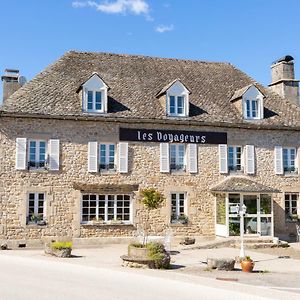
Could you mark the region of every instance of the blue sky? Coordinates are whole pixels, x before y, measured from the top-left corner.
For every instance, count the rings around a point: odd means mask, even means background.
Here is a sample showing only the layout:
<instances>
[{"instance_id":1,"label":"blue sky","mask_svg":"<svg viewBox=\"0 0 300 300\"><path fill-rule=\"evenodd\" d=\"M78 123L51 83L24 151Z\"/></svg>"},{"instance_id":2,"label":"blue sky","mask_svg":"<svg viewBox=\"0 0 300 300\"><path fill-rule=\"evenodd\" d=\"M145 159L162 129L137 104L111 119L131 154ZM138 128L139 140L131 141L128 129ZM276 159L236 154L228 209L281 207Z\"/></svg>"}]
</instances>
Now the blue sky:
<instances>
[{"instance_id":1,"label":"blue sky","mask_svg":"<svg viewBox=\"0 0 300 300\"><path fill-rule=\"evenodd\" d=\"M93 1L77 0L0 0L1 39L0 50L0 68L1 74L5 68L18 68L29 80L68 50L92 51L135 54L213 61L228 61L247 73L256 80L266 85L270 82L270 63L280 57L290 53L295 59L296 77L300 80L300 0L290 0L286 2L280 0L122 0L97 0Z\"/></svg>"}]
</instances>

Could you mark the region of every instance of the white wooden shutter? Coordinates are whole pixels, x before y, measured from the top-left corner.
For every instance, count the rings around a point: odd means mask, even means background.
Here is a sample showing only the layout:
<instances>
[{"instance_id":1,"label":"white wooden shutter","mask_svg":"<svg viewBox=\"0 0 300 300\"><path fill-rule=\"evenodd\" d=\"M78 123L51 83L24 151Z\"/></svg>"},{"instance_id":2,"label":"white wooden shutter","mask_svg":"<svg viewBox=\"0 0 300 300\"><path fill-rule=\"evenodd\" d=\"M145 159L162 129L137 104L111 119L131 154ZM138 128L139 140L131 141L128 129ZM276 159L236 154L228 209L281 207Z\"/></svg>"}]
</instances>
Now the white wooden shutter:
<instances>
[{"instance_id":1,"label":"white wooden shutter","mask_svg":"<svg viewBox=\"0 0 300 300\"><path fill-rule=\"evenodd\" d=\"M119 145L118 149L119 151L118 156L118 160L119 172L122 173L127 173L128 171L128 143L120 142Z\"/></svg>"},{"instance_id":2,"label":"white wooden shutter","mask_svg":"<svg viewBox=\"0 0 300 300\"><path fill-rule=\"evenodd\" d=\"M220 173L228 173L228 169L227 152L227 145L225 144L220 144L219 147L219 169Z\"/></svg>"},{"instance_id":3,"label":"white wooden shutter","mask_svg":"<svg viewBox=\"0 0 300 300\"><path fill-rule=\"evenodd\" d=\"M27 139L25 138L17 138L16 141L16 169L19 170L25 170L26 168L27 159L26 158L26 151Z\"/></svg>"},{"instance_id":4,"label":"white wooden shutter","mask_svg":"<svg viewBox=\"0 0 300 300\"><path fill-rule=\"evenodd\" d=\"M88 145L88 172L98 172L98 143L96 142L89 142Z\"/></svg>"},{"instance_id":5,"label":"white wooden shutter","mask_svg":"<svg viewBox=\"0 0 300 300\"><path fill-rule=\"evenodd\" d=\"M264 118L264 110L263 101L263 97L260 97L258 102L260 103L258 103L259 107L259 118L262 119Z\"/></svg>"},{"instance_id":6,"label":"white wooden shutter","mask_svg":"<svg viewBox=\"0 0 300 300\"><path fill-rule=\"evenodd\" d=\"M54 171L58 171L59 169L60 150L60 143L58 139L50 139L49 142L48 146L49 152L49 169Z\"/></svg>"},{"instance_id":7,"label":"white wooden shutter","mask_svg":"<svg viewBox=\"0 0 300 300\"><path fill-rule=\"evenodd\" d=\"M188 168L190 173L197 173L198 169L197 151L197 144L188 144Z\"/></svg>"},{"instance_id":8,"label":"white wooden shutter","mask_svg":"<svg viewBox=\"0 0 300 300\"><path fill-rule=\"evenodd\" d=\"M246 145L246 173L249 174L255 174L255 154L254 145Z\"/></svg>"},{"instance_id":9,"label":"white wooden shutter","mask_svg":"<svg viewBox=\"0 0 300 300\"><path fill-rule=\"evenodd\" d=\"M167 143L160 143L160 172L165 173L169 172L170 171L169 154L169 144Z\"/></svg>"},{"instance_id":10,"label":"white wooden shutter","mask_svg":"<svg viewBox=\"0 0 300 300\"><path fill-rule=\"evenodd\" d=\"M275 168L275 174L283 174L283 164L282 151L282 147L280 146L275 146L274 150L274 154L275 160L274 158Z\"/></svg>"}]
</instances>

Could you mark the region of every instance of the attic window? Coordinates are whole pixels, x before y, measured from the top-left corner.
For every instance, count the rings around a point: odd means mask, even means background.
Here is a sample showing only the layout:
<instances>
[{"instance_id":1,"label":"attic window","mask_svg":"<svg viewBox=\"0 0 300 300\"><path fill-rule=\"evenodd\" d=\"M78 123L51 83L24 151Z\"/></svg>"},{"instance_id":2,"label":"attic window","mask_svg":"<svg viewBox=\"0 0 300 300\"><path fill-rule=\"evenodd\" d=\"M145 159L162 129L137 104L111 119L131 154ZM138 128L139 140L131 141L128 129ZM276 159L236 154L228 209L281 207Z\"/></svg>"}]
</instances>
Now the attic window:
<instances>
[{"instance_id":1,"label":"attic window","mask_svg":"<svg viewBox=\"0 0 300 300\"><path fill-rule=\"evenodd\" d=\"M263 113L264 109L263 102L263 98L266 96L254 85L256 84L252 84L250 85L245 87L235 92L233 96L230 101L239 109L242 114L244 119L247 120L259 120L264 118L264 114Z\"/></svg>"},{"instance_id":2,"label":"attic window","mask_svg":"<svg viewBox=\"0 0 300 300\"><path fill-rule=\"evenodd\" d=\"M106 113L107 111L107 93L108 87L96 72L81 86L82 90L82 108L84 112L93 113Z\"/></svg>"},{"instance_id":3,"label":"attic window","mask_svg":"<svg viewBox=\"0 0 300 300\"><path fill-rule=\"evenodd\" d=\"M189 116L189 97L190 91L183 85L179 79L176 79L163 88L156 96L160 99L161 104L165 107L167 117L168 116L172 116L185 117Z\"/></svg>"}]
</instances>

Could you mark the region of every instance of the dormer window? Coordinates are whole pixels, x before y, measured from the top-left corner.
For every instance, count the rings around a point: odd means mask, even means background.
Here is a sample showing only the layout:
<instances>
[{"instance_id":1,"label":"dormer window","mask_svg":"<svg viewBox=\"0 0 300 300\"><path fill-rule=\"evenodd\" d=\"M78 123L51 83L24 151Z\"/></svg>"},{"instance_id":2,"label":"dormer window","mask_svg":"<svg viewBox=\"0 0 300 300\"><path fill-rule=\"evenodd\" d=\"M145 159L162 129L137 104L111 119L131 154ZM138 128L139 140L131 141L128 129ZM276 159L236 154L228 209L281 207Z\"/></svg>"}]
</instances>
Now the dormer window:
<instances>
[{"instance_id":1,"label":"dormer window","mask_svg":"<svg viewBox=\"0 0 300 300\"><path fill-rule=\"evenodd\" d=\"M163 88L156 96L160 101L164 108L167 116L176 117L185 117L189 116L189 96L190 92L180 80L176 79Z\"/></svg>"},{"instance_id":2,"label":"dormer window","mask_svg":"<svg viewBox=\"0 0 300 300\"><path fill-rule=\"evenodd\" d=\"M233 96L230 101L236 106L239 111L243 114L243 118L247 120L259 120L264 118L263 109L264 111L263 102L264 94L253 84L251 84L235 92Z\"/></svg>"},{"instance_id":3,"label":"dormer window","mask_svg":"<svg viewBox=\"0 0 300 300\"><path fill-rule=\"evenodd\" d=\"M170 95L169 98L169 111L170 115L173 115L184 116L185 108L185 98L184 96L180 96Z\"/></svg>"},{"instance_id":4,"label":"dormer window","mask_svg":"<svg viewBox=\"0 0 300 300\"><path fill-rule=\"evenodd\" d=\"M107 111L107 92L109 88L96 72L86 81L86 82L82 84L79 90L82 90L82 109L84 112L91 113L106 113Z\"/></svg>"},{"instance_id":5,"label":"dormer window","mask_svg":"<svg viewBox=\"0 0 300 300\"><path fill-rule=\"evenodd\" d=\"M103 106L104 106L102 102L102 93L101 91L97 91L87 90L87 111L96 112L103 112Z\"/></svg>"}]
</instances>

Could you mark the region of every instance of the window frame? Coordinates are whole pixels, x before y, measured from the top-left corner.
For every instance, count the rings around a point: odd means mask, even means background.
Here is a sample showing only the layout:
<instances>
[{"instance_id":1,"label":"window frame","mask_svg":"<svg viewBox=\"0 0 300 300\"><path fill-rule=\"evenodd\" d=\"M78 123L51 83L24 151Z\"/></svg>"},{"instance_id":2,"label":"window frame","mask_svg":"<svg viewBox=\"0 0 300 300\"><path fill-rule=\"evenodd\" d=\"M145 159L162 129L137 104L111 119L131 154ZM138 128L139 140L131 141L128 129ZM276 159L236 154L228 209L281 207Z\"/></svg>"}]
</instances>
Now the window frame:
<instances>
[{"instance_id":1,"label":"window frame","mask_svg":"<svg viewBox=\"0 0 300 300\"><path fill-rule=\"evenodd\" d=\"M85 102L85 112L92 113L104 113L105 110L104 105L105 105L104 102L105 93L104 92L105 88L99 89L97 89L85 88L84 96ZM101 109L96 109L96 93L100 93L101 97ZM92 104L93 108L91 109L88 108L89 102L89 97L88 99L89 92L91 92L93 93L92 100Z\"/></svg>"},{"instance_id":2,"label":"window frame","mask_svg":"<svg viewBox=\"0 0 300 300\"><path fill-rule=\"evenodd\" d=\"M171 200L170 207L170 214L171 212L170 219L170 223L172 224L181 223L185 223L181 221L180 220L180 216L188 218L187 198L187 192L171 192L170 195L170 202ZM174 216L173 211L173 195L175 195L175 202L176 200L175 209L175 217L172 216ZM180 201L182 200L179 195L183 195L183 205L184 206L180 205ZM180 209L183 208L183 212L180 212ZM185 218L182 220L186 220Z\"/></svg>"},{"instance_id":3,"label":"window frame","mask_svg":"<svg viewBox=\"0 0 300 300\"><path fill-rule=\"evenodd\" d=\"M28 149L27 154L27 168L31 170L40 170L47 169L48 165L48 141L43 139L28 139L27 146ZM36 143L35 152L35 159L34 163L37 164L37 163L40 164L39 158L40 156L40 143L43 142L45 143L45 155L44 166L32 166L30 165L31 161L31 157L30 159L31 153L31 149L30 144L31 142L35 142ZM36 146L39 145L38 147ZM38 161L37 159L38 157Z\"/></svg>"},{"instance_id":4,"label":"window frame","mask_svg":"<svg viewBox=\"0 0 300 300\"><path fill-rule=\"evenodd\" d=\"M227 156L228 172L244 172L244 150L242 146L238 145L228 145L227 150ZM230 148L234 149L233 150L233 168L231 168L230 161ZM237 160L238 162L238 155L237 148L240 148L240 169L236 168L238 167Z\"/></svg>"},{"instance_id":5,"label":"window frame","mask_svg":"<svg viewBox=\"0 0 300 300\"><path fill-rule=\"evenodd\" d=\"M168 94L168 110L169 116L186 116L186 107L187 103L186 102L187 96L184 94ZM182 113L178 113L178 109L179 107L178 103L179 101L178 99L179 97L182 98L183 102ZM171 112L171 97L174 97L174 113Z\"/></svg>"},{"instance_id":6,"label":"window frame","mask_svg":"<svg viewBox=\"0 0 300 300\"><path fill-rule=\"evenodd\" d=\"M185 172L186 170L186 155L187 147L182 143L170 143L169 146L169 164L170 172ZM182 168L177 168L177 166L181 166L180 165L179 161L180 163L179 148L181 145L183 148L183 159ZM172 148L175 147L175 168L172 168L172 159Z\"/></svg>"},{"instance_id":7,"label":"window frame","mask_svg":"<svg viewBox=\"0 0 300 300\"><path fill-rule=\"evenodd\" d=\"M103 224L112 225L116 221L121 223L122 224L129 225L133 224L133 206L132 195L124 193L116 194L107 194L87 193L83 193L81 194L80 217L80 223L83 225L93 225L94 221L98 222L102 222ZM118 220L117 217L118 214L117 209L118 209L117 202L122 200L118 200L118 196L123 196L123 200L122 201L129 201L129 220ZM92 200L92 201L96 201L95 214L95 219L91 219L90 216L90 212L87 214L83 214L83 201L91 201L90 199L88 200L83 200L84 196L96 196L96 200ZM103 199L100 199L100 196L104 196L104 201L105 201L104 208L104 221L103 219L99 220L99 208L103 208L103 206L100 206L98 202L103 201ZM110 220L108 218L108 214L109 216L108 209L110 208L108 205L108 201L113 201L113 210L114 218ZM84 221L83 219L83 215L88 215L88 220ZM124 196L128 196L130 200L124 200ZM109 199L109 196L113 196L113 200ZM127 208L127 206L122 206L123 209ZM90 209L90 206L87 208Z\"/></svg>"},{"instance_id":8,"label":"window frame","mask_svg":"<svg viewBox=\"0 0 300 300\"><path fill-rule=\"evenodd\" d=\"M282 163L283 173L286 174L296 174L298 173L297 160L297 148L295 147L282 147ZM292 163L291 154L291 150L293 150L295 151L294 156L294 161L293 159L294 164L292 167L291 161ZM285 166L285 162L286 160L284 158L284 152L287 151L287 166ZM294 168L294 170L290 170L292 169L293 166ZM287 171L286 169L287 167Z\"/></svg>"},{"instance_id":9,"label":"window frame","mask_svg":"<svg viewBox=\"0 0 300 300\"><path fill-rule=\"evenodd\" d=\"M295 192L288 192L284 193L284 202L285 220L288 222L294 222L298 221L299 217L299 193ZM292 204L293 201L296 201L296 206L295 208ZM288 213L286 212L287 208L286 205L288 202L288 208L289 212ZM293 213L293 208L296 209L296 213ZM291 198L293 197L291 196L296 196L296 200ZM288 200L287 198L288 195Z\"/></svg>"},{"instance_id":10,"label":"window frame","mask_svg":"<svg viewBox=\"0 0 300 300\"><path fill-rule=\"evenodd\" d=\"M117 147L115 143L99 143L98 146L98 168L99 172L116 172L117 170L116 159ZM105 147L105 166L108 166L108 168L101 168L101 146L104 145ZM113 145L114 147L114 160L113 164L114 166L113 168L109 168L110 162L109 164L110 154L110 149L108 148Z\"/></svg>"},{"instance_id":11,"label":"window frame","mask_svg":"<svg viewBox=\"0 0 300 300\"><path fill-rule=\"evenodd\" d=\"M46 219L46 193L44 192L29 192L27 193L26 206L26 224L28 225L32 224L36 224L40 221L45 221ZM32 193L34 196L33 202L34 200L34 203L33 210L34 208L33 215L34 216L42 215L42 216L41 220L36 221L32 221L30 215L30 207L29 202L33 200L29 198ZM40 208L39 204L40 198L39 200L39 195L43 195L43 207L42 205L43 212L41 213L39 213L39 208Z\"/></svg>"},{"instance_id":12,"label":"window frame","mask_svg":"<svg viewBox=\"0 0 300 300\"><path fill-rule=\"evenodd\" d=\"M253 85L245 91L242 97L242 108L243 118L246 120L260 120L264 118L264 113L263 100L264 96L261 92L261 91L257 89L258 88ZM256 109L254 109L253 105L254 101L256 104ZM253 112L256 112L255 116L253 116ZM249 110L248 107L248 102L249 104ZM249 111L249 116L248 114Z\"/></svg>"}]
</instances>

